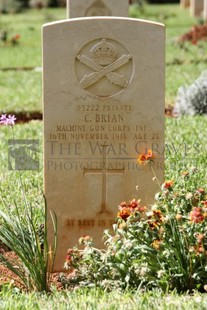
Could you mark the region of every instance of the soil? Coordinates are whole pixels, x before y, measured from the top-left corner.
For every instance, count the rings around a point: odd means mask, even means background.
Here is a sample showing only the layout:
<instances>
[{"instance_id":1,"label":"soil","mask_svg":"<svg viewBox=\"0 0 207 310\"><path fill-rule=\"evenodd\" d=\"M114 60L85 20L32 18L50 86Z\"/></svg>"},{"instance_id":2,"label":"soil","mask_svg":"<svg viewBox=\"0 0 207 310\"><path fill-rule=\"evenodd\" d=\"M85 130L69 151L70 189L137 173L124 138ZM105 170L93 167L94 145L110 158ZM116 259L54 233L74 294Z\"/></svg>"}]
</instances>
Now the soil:
<instances>
[{"instance_id":1,"label":"soil","mask_svg":"<svg viewBox=\"0 0 207 310\"><path fill-rule=\"evenodd\" d=\"M26 291L26 289L24 285L18 277L17 275L12 272L7 268L0 262L0 287L5 284L9 284L22 290L22 291ZM54 273L52 274L51 283L56 286L58 290L63 290L64 288L59 279L60 274L58 273ZM6 251L2 248L0 248L0 253L4 255L10 261L17 261L18 259L17 255L14 252L10 251ZM66 277L68 277L70 275L66 273Z\"/></svg>"},{"instance_id":2,"label":"soil","mask_svg":"<svg viewBox=\"0 0 207 310\"><path fill-rule=\"evenodd\" d=\"M28 112L17 112L11 111L6 113L8 115L15 115L16 119L15 123L25 123L29 122L33 120L42 120L43 118L43 117L42 113L38 111ZM173 117L173 106L169 105L165 108L165 116ZM0 113L0 115L3 114L5 113Z\"/></svg>"}]
</instances>

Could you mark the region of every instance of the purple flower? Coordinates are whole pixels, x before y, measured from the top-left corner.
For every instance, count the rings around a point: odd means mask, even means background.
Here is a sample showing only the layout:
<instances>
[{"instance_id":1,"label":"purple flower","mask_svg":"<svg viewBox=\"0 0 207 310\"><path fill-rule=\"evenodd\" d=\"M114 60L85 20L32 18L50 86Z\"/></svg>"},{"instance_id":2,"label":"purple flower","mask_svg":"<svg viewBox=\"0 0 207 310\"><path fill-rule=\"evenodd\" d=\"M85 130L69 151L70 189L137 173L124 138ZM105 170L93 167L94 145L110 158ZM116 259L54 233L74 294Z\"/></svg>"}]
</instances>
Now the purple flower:
<instances>
[{"instance_id":1,"label":"purple flower","mask_svg":"<svg viewBox=\"0 0 207 310\"><path fill-rule=\"evenodd\" d=\"M16 118L14 115L8 115L8 118L6 114L2 114L2 116L0 118L0 124L13 126L15 122Z\"/></svg>"},{"instance_id":2,"label":"purple flower","mask_svg":"<svg viewBox=\"0 0 207 310\"><path fill-rule=\"evenodd\" d=\"M5 126L7 122L7 118L6 114L2 114L2 116L0 118L0 122L1 124L5 124Z\"/></svg>"}]
</instances>

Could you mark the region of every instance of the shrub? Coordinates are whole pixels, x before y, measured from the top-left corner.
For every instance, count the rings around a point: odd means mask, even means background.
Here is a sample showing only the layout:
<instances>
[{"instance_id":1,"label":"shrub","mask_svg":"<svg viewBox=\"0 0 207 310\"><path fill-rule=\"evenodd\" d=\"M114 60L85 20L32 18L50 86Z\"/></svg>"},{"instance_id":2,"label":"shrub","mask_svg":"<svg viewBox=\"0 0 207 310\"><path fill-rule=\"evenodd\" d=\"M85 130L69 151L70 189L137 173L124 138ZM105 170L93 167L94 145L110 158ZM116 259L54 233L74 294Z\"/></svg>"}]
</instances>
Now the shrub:
<instances>
[{"instance_id":1,"label":"shrub","mask_svg":"<svg viewBox=\"0 0 207 310\"><path fill-rule=\"evenodd\" d=\"M174 113L180 115L196 115L207 114L207 71L206 71L201 74L201 75L193 84L188 87L183 86L179 88L175 104Z\"/></svg>"},{"instance_id":2,"label":"shrub","mask_svg":"<svg viewBox=\"0 0 207 310\"><path fill-rule=\"evenodd\" d=\"M181 179L180 184L176 184L171 180L164 183L156 197L154 205L146 207L142 205L140 200L133 199L127 203L123 201L119 207L116 223L113 227L113 235L106 231L104 237L105 238L106 250L101 250L94 248L90 236L84 236L79 240L84 246L84 250L80 250L76 247L68 250L65 266L68 270L75 268L70 278L66 283L70 286L74 285L85 286L96 286L101 287L107 290L131 288L135 290L139 288L150 289L157 287L165 291L171 291L175 289L180 292L189 291L196 289L206 290L207 268L207 197L205 189L195 187L197 174L199 172L194 168L189 171L184 171L180 177Z\"/></svg>"}]
</instances>

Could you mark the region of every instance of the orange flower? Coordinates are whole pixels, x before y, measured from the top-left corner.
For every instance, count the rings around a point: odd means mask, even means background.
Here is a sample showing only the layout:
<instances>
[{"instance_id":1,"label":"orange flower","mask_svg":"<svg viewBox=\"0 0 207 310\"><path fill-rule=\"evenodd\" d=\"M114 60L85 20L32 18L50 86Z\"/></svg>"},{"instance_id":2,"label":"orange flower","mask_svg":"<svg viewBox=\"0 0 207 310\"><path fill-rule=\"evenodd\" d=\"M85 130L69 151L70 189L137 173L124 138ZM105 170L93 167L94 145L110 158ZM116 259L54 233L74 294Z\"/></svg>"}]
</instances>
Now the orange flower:
<instances>
[{"instance_id":1,"label":"orange flower","mask_svg":"<svg viewBox=\"0 0 207 310\"><path fill-rule=\"evenodd\" d=\"M142 154L140 156L139 154L138 162L141 164L146 162L146 155Z\"/></svg>"},{"instance_id":2,"label":"orange flower","mask_svg":"<svg viewBox=\"0 0 207 310\"><path fill-rule=\"evenodd\" d=\"M163 221L163 217L161 211L159 210L154 210L152 215L148 216L149 221L148 222L149 225L152 230L157 227L161 225Z\"/></svg>"},{"instance_id":3,"label":"orange flower","mask_svg":"<svg viewBox=\"0 0 207 310\"><path fill-rule=\"evenodd\" d=\"M198 244L202 243L202 242L205 237L205 235L201 233L200 233L196 236L197 238Z\"/></svg>"},{"instance_id":4,"label":"orange flower","mask_svg":"<svg viewBox=\"0 0 207 310\"><path fill-rule=\"evenodd\" d=\"M202 213L202 209L199 207L194 207L190 213L190 221L194 223L201 223L204 219L204 217Z\"/></svg>"},{"instance_id":5,"label":"orange flower","mask_svg":"<svg viewBox=\"0 0 207 310\"><path fill-rule=\"evenodd\" d=\"M79 244L84 245L88 243L88 242L92 242L93 241L92 237L91 237L88 235L84 235L80 238L79 239Z\"/></svg>"},{"instance_id":6,"label":"orange flower","mask_svg":"<svg viewBox=\"0 0 207 310\"><path fill-rule=\"evenodd\" d=\"M197 255L205 252L205 250L203 246L204 245L199 244L196 246L194 246L194 249L197 254Z\"/></svg>"},{"instance_id":7,"label":"orange flower","mask_svg":"<svg viewBox=\"0 0 207 310\"><path fill-rule=\"evenodd\" d=\"M19 40L20 39L20 35L18 34L17 33L14 37L15 40Z\"/></svg>"},{"instance_id":8,"label":"orange flower","mask_svg":"<svg viewBox=\"0 0 207 310\"><path fill-rule=\"evenodd\" d=\"M127 219L131 214L131 212L129 208L128 207L124 207L118 212L117 217L118 217L126 221Z\"/></svg>"},{"instance_id":9,"label":"orange flower","mask_svg":"<svg viewBox=\"0 0 207 310\"><path fill-rule=\"evenodd\" d=\"M172 180L168 180L170 181L166 181L163 185L163 189L167 189L172 188L172 186L174 183L174 181Z\"/></svg>"},{"instance_id":10,"label":"orange flower","mask_svg":"<svg viewBox=\"0 0 207 310\"><path fill-rule=\"evenodd\" d=\"M71 263L72 261L73 256L72 255L74 254L74 250L72 249L68 249L67 253L66 260L67 263Z\"/></svg>"},{"instance_id":11,"label":"orange flower","mask_svg":"<svg viewBox=\"0 0 207 310\"><path fill-rule=\"evenodd\" d=\"M153 213L153 215L157 220L162 222L163 218L162 214L160 210L154 210Z\"/></svg>"},{"instance_id":12,"label":"orange flower","mask_svg":"<svg viewBox=\"0 0 207 310\"><path fill-rule=\"evenodd\" d=\"M177 213L175 217L177 221L180 221L182 219L182 215L178 213L178 215Z\"/></svg>"},{"instance_id":13,"label":"orange flower","mask_svg":"<svg viewBox=\"0 0 207 310\"><path fill-rule=\"evenodd\" d=\"M182 172L181 174L184 178L189 176L189 172L187 171Z\"/></svg>"},{"instance_id":14,"label":"orange flower","mask_svg":"<svg viewBox=\"0 0 207 310\"><path fill-rule=\"evenodd\" d=\"M201 188L200 187L197 191L201 194L205 194L205 189Z\"/></svg>"},{"instance_id":15,"label":"orange flower","mask_svg":"<svg viewBox=\"0 0 207 310\"><path fill-rule=\"evenodd\" d=\"M138 159L138 163L140 164L144 164L149 163L154 161L155 157L155 154L151 151L153 150L148 150L147 154L140 154Z\"/></svg>"},{"instance_id":16,"label":"orange flower","mask_svg":"<svg viewBox=\"0 0 207 310\"><path fill-rule=\"evenodd\" d=\"M160 249L161 241L162 240L154 240L151 245L155 250L159 250Z\"/></svg>"},{"instance_id":17,"label":"orange flower","mask_svg":"<svg viewBox=\"0 0 207 310\"><path fill-rule=\"evenodd\" d=\"M146 158L148 161L152 160L153 161L155 157L155 156L152 151L153 150L148 150L148 152L146 156Z\"/></svg>"},{"instance_id":18,"label":"orange flower","mask_svg":"<svg viewBox=\"0 0 207 310\"><path fill-rule=\"evenodd\" d=\"M200 202L202 203L204 208L207 208L207 200L203 201Z\"/></svg>"}]
</instances>

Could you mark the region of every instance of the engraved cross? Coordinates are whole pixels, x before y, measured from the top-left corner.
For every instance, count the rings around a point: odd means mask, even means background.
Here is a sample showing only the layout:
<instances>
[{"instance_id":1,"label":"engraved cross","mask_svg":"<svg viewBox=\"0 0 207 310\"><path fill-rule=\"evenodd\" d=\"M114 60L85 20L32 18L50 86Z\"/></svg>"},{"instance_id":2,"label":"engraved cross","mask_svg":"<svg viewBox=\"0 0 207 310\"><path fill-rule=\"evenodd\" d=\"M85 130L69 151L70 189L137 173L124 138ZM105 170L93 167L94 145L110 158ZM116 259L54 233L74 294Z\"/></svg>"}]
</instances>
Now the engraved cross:
<instances>
[{"instance_id":1,"label":"engraved cross","mask_svg":"<svg viewBox=\"0 0 207 310\"><path fill-rule=\"evenodd\" d=\"M124 174L125 168L119 169L107 169L106 164L106 158L108 145L101 145L102 149L102 155L103 153L102 162L103 165L102 169L84 169L84 175L89 174L102 174L102 196L101 209L99 213L97 214L110 213L110 211L107 211L107 174Z\"/></svg>"}]
</instances>

